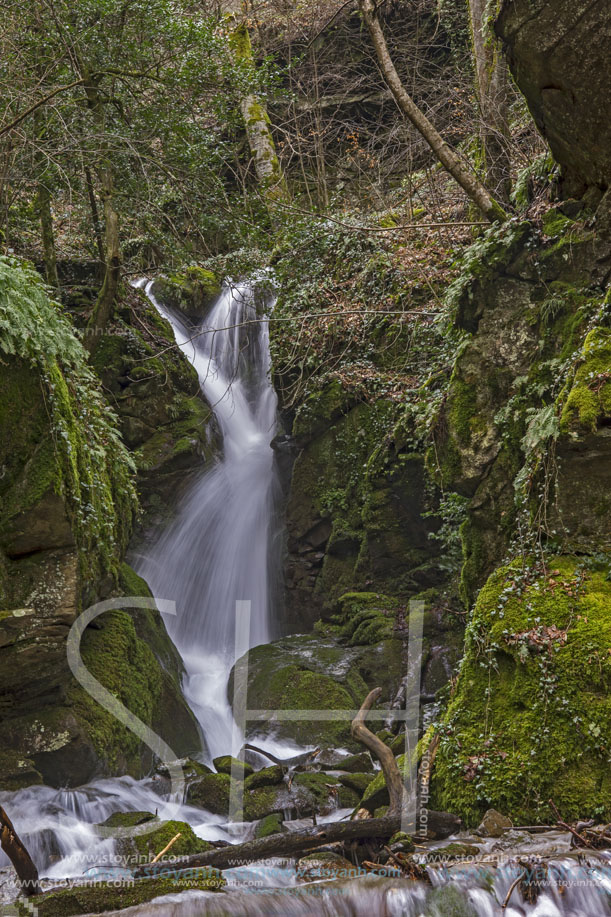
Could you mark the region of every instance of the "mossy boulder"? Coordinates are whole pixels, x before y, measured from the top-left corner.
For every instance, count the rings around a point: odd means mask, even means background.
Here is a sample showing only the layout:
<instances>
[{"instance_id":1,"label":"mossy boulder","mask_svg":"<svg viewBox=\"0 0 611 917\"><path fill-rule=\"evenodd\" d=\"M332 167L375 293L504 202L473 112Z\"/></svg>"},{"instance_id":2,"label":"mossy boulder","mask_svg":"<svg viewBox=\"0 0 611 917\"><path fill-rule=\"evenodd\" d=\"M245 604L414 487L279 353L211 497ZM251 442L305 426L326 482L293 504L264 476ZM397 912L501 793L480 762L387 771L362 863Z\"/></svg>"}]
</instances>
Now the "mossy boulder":
<instances>
[{"instance_id":1,"label":"mossy boulder","mask_svg":"<svg viewBox=\"0 0 611 917\"><path fill-rule=\"evenodd\" d=\"M246 762L227 755L216 757L213 761L214 766L219 773L228 774L242 780L252 775L254 770L252 766Z\"/></svg>"},{"instance_id":2,"label":"mossy boulder","mask_svg":"<svg viewBox=\"0 0 611 917\"><path fill-rule=\"evenodd\" d=\"M284 827L283 819L280 813L274 813L264 817L256 826L255 833L255 838L259 839L286 831Z\"/></svg>"},{"instance_id":3,"label":"mossy boulder","mask_svg":"<svg viewBox=\"0 0 611 917\"><path fill-rule=\"evenodd\" d=\"M245 789L249 790L261 787L277 785L282 783L284 772L283 768L278 765L272 765L255 772L245 778Z\"/></svg>"},{"instance_id":4,"label":"mossy boulder","mask_svg":"<svg viewBox=\"0 0 611 917\"><path fill-rule=\"evenodd\" d=\"M271 644L252 648L248 658L248 708L270 711L269 728L279 736L292 738L300 744L315 745L341 746L351 743L349 714L344 720L313 721L309 718L290 720L276 720L273 712L277 710L352 710L360 706L369 689L354 665L359 650L342 648L335 640L312 635L283 638ZM232 701L233 679L231 675L228 688L228 698ZM251 731L261 730L260 724L251 724Z\"/></svg>"},{"instance_id":5,"label":"mossy boulder","mask_svg":"<svg viewBox=\"0 0 611 917\"><path fill-rule=\"evenodd\" d=\"M215 300L220 295L222 287L220 280L212 271L197 265L190 265L182 270L167 276L158 277L154 282L152 292L162 304L169 306L182 312L194 320L200 320L205 317Z\"/></svg>"},{"instance_id":6,"label":"mossy boulder","mask_svg":"<svg viewBox=\"0 0 611 917\"><path fill-rule=\"evenodd\" d=\"M359 798L360 799L372 780L372 775L369 773L354 773L350 774L340 774L337 779L341 785L357 793Z\"/></svg>"},{"instance_id":7,"label":"mossy boulder","mask_svg":"<svg viewBox=\"0 0 611 917\"><path fill-rule=\"evenodd\" d=\"M187 800L190 805L196 806L218 815L228 816L229 808L230 787L231 779L228 774L219 773L215 774L207 774L193 782L189 787L187 793Z\"/></svg>"},{"instance_id":8,"label":"mossy boulder","mask_svg":"<svg viewBox=\"0 0 611 917\"><path fill-rule=\"evenodd\" d=\"M77 917L82 914L99 914L144 904L164 895L175 895L181 891L196 890L209 892L221 890L227 883L220 872L210 867L192 869L188 876L163 876L158 878L142 879L131 884L119 885L112 883L101 882L94 885L78 886L56 891L30 899L31 903L36 907L39 917Z\"/></svg>"},{"instance_id":9,"label":"mossy boulder","mask_svg":"<svg viewBox=\"0 0 611 917\"><path fill-rule=\"evenodd\" d=\"M611 734L611 657L611 587L607 566L590 568L575 556L548 556L545 568L519 560L495 572L479 595L468 630L458 686L438 729L441 738L432 781L431 806L459 813L467 823L475 826L491 806L518 823L548 822L553 817L547 801L552 798L566 820L590 816L603 820L611 818L611 782L606 738Z\"/></svg>"},{"instance_id":10,"label":"mossy boulder","mask_svg":"<svg viewBox=\"0 0 611 917\"><path fill-rule=\"evenodd\" d=\"M272 786L261 786L254 788L248 788L245 784L243 798L243 816L246 821L258 821L274 814L281 814L291 807L288 790L284 784L280 783Z\"/></svg>"},{"instance_id":11,"label":"mossy boulder","mask_svg":"<svg viewBox=\"0 0 611 917\"><path fill-rule=\"evenodd\" d=\"M150 862L156 856L180 833L178 840L174 842L167 855L173 857L206 852L212 848L211 844L197 837L190 825L179 821L161 821L149 812L125 812L123 813L114 813L103 823L102 828L134 828L133 836L118 838L116 842L117 855L121 856L125 866L131 867Z\"/></svg>"},{"instance_id":12,"label":"mossy boulder","mask_svg":"<svg viewBox=\"0 0 611 917\"><path fill-rule=\"evenodd\" d=\"M337 599L338 617L342 621L341 634L347 641L349 645L378 644L381 640L392 639L398 607L397 599L373 592L349 592Z\"/></svg>"}]
</instances>

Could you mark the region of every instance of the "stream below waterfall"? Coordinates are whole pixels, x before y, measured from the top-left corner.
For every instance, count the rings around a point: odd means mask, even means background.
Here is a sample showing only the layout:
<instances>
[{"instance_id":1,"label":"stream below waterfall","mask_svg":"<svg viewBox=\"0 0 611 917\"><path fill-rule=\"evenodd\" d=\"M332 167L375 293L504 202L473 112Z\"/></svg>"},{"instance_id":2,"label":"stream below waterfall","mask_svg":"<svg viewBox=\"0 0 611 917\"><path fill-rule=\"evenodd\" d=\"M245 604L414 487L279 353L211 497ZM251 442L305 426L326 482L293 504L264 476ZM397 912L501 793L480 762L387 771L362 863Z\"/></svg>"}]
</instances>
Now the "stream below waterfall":
<instances>
[{"instance_id":1,"label":"stream below waterfall","mask_svg":"<svg viewBox=\"0 0 611 917\"><path fill-rule=\"evenodd\" d=\"M156 597L176 602L176 615L166 615L165 624L182 657L185 670L184 693L201 727L203 741L202 762L223 754L237 754L245 738L234 723L226 692L229 673L238 655L281 634L273 613L282 539L278 524L279 488L271 443L275 433L277 399L270 378L269 326L257 308L254 284L228 284L200 327L194 329L155 299L150 284L142 284L152 303L172 325L178 345L197 370L202 390L213 411L222 437L223 455L192 484L178 506L176 517L157 542L132 560ZM430 884L402 879L364 876L347 881L300 881L290 860L228 870L225 893L184 892L124 910L120 914L159 917L314 915L322 917L390 917L428 915L435 917L520 917L600 917L611 914L611 859L606 853L575 856L568 833L550 832L536 835L511 831L506 839L483 841L476 862L427 868ZM68 876L82 882L99 863L112 863L116 842L98 836L95 825L117 811L159 811L160 816L188 822L200 838L235 842L252 835L254 824L224 823L220 817L168 797L167 782L155 775L138 781L128 777L98 780L80 788L60 790L37 786L0 796L50 889ZM526 903L518 886L502 908L515 879L525 867L518 864L521 856L548 866L537 902ZM6 859L0 854L0 912L16 893ZM256 743L280 757L296 753L298 747L261 736ZM242 626L236 630L236 602L243 611ZM337 809L324 818L332 821L349 813ZM288 831L302 828L304 821L286 821ZM435 849L435 841L423 845L422 855Z\"/></svg>"}]
</instances>

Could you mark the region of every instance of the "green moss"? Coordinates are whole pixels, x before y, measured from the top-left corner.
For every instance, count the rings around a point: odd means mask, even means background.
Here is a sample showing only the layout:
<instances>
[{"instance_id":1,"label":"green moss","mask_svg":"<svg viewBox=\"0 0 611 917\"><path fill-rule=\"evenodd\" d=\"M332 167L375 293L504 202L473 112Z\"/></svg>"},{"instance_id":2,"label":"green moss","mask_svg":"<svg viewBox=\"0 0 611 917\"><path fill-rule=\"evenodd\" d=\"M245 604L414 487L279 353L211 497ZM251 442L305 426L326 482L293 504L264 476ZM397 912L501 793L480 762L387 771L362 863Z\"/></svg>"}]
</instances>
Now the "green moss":
<instances>
[{"instance_id":1,"label":"green moss","mask_svg":"<svg viewBox=\"0 0 611 917\"><path fill-rule=\"evenodd\" d=\"M243 816L246 821L257 821L275 813L282 813L287 803L284 784L273 786L262 786L252 789L245 788L243 799Z\"/></svg>"},{"instance_id":2,"label":"green moss","mask_svg":"<svg viewBox=\"0 0 611 917\"><path fill-rule=\"evenodd\" d=\"M352 592L343 594L338 600L339 612L338 617L342 624L340 632L343 637L347 639L350 645L372 645L392 637L395 620L395 616L398 606L397 601L387 596L376 593L363 592L363 593Z\"/></svg>"},{"instance_id":3,"label":"green moss","mask_svg":"<svg viewBox=\"0 0 611 917\"><path fill-rule=\"evenodd\" d=\"M452 432L465 445L470 445L473 429L473 425L478 423L478 412L477 393L475 384L470 384L456 376L450 382L450 395L448 401L448 421Z\"/></svg>"},{"instance_id":4,"label":"green moss","mask_svg":"<svg viewBox=\"0 0 611 917\"><path fill-rule=\"evenodd\" d=\"M110 611L100 619L101 629L86 628L81 643L81 654L86 668L117 698L118 710L124 705L144 723L151 723L162 691L162 675L152 650L137 634L131 614L121 611ZM78 685L69 689L69 700L75 711L87 725L89 736L97 754L109 773L124 770L138 776L141 772L141 740L114 716L103 708Z\"/></svg>"},{"instance_id":5,"label":"green moss","mask_svg":"<svg viewBox=\"0 0 611 917\"><path fill-rule=\"evenodd\" d=\"M611 331L604 328L595 328L586 335L582 351L581 362L575 373L567 395L565 392L560 421L561 432L577 431L586 432L595 432L600 423L611 418Z\"/></svg>"},{"instance_id":6,"label":"green moss","mask_svg":"<svg viewBox=\"0 0 611 917\"><path fill-rule=\"evenodd\" d=\"M255 834L255 838L259 839L283 832L283 820L280 813L273 813L263 818L256 827Z\"/></svg>"},{"instance_id":7,"label":"green moss","mask_svg":"<svg viewBox=\"0 0 611 917\"><path fill-rule=\"evenodd\" d=\"M388 806L389 802L389 796L384 774L380 771L370 782L363 793L359 805L373 814L380 806ZM408 772L406 756L403 754L396 757L397 766L402 774L407 778Z\"/></svg>"},{"instance_id":8,"label":"green moss","mask_svg":"<svg viewBox=\"0 0 611 917\"><path fill-rule=\"evenodd\" d=\"M611 662L608 649L611 644L611 585L602 572L589 572L573 557L549 557L547 573L516 562L494 573L480 594L467 631L466 646L457 689L440 726L441 744L435 761L431 805L458 813L473 825L490 806L519 822L548 821L551 815L547 801L551 796L566 819L611 813L611 782L606 740L611 732Z\"/></svg>"},{"instance_id":9,"label":"green moss","mask_svg":"<svg viewBox=\"0 0 611 917\"><path fill-rule=\"evenodd\" d=\"M214 758L213 764L218 772L228 774L242 780L253 774L253 767L249 764L245 762L227 755Z\"/></svg>"},{"instance_id":10,"label":"green moss","mask_svg":"<svg viewBox=\"0 0 611 917\"><path fill-rule=\"evenodd\" d=\"M551 237L556 237L561 236L569 231L573 223L573 221L564 215L560 210L554 209L549 209L543 216L542 220L543 226L543 230L546 236Z\"/></svg>"},{"instance_id":11,"label":"green moss","mask_svg":"<svg viewBox=\"0 0 611 917\"><path fill-rule=\"evenodd\" d=\"M212 844L198 837L188 823L177 821L167 821L160 824L159 828L152 832L120 841L123 855L127 855L123 845L133 845L139 863L149 859L159 854L178 833L182 836L174 843L168 852L167 857L186 856L198 853L202 853L212 849Z\"/></svg>"},{"instance_id":12,"label":"green moss","mask_svg":"<svg viewBox=\"0 0 611 917\"><path fill-rule=\"evenodd\" d=\"M264 768L248 776L245 781L245 790L255 789L264 786L270 786L282 783L283 777L283 768L279 765L272 765L272 766Z\"/></svg>"}]
</instances>

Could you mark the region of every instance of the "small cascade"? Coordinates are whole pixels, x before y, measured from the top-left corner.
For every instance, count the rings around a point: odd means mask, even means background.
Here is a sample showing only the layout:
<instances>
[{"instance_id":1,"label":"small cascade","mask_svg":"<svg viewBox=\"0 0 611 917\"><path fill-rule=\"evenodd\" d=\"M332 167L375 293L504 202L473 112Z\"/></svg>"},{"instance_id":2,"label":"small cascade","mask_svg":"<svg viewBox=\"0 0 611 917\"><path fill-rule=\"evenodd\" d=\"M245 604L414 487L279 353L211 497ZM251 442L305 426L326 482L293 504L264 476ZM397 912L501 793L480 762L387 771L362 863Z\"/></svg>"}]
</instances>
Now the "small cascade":
<instances>
[{"instance_id":1,"label":"small cascade","mask_svg":"<svg viewBox=\"0 0 611 917\"><path fill-rule=\"evenodd\" d=\"M182 657L186 668L185 695L201 725L210 757L231 750L233 723L226 695L227 678L235 659L236 602L249 602L249 633L240 635L246 647L268 642L272 636L270 604L274 575L274 557L280 553L271 550L278 490L271 441L275 433L277 400L270 378L269 325L257 315L254 286L250 283L228 284L200 326L192 330L157 300L149 283L144 290L156 307L172 324L178 345L197 371L203 393L212 408L222 437L222 456L214 466L205 470L183 499L174 522L147 554L133 562L156 596L176 601L177 616L166 618L167 628Z\"/></svg>"}]
</instances>

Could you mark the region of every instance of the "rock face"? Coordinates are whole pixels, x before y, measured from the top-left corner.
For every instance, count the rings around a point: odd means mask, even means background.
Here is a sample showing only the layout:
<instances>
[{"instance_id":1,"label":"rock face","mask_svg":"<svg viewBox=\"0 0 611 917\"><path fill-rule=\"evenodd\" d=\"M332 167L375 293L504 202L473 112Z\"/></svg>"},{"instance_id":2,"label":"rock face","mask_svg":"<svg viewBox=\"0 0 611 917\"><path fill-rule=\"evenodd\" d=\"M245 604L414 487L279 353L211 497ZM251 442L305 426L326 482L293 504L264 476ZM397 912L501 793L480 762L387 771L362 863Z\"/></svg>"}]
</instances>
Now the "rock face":
<instances>
[{"instance_id":1,"label":"rock face","mask_svg":"<svg viewBox=\"0 0 611 917\"><path fill-rule=\"evenodd\" d=\"M125 305L105 335L99 339L92 360L119 419L123 440L133 454L138 474L138 489L144 514L139 526L140 533L149 535L154 528L168 519L194 474L200 473L219 451L212 426L212 413L201 392L196 371L175 346L172 328L140 290L130 290Z\"/></svg>"},{"instance_id":2,"label":"rock face","mask_svg":"<svg viewBox=\"0 0 611 917\"><path fill-rule=\"evenodd\" d=\"M67 662L66 637L81 609L112 595L142 595L148 592L146 585L121 561L130 532L135 503L127 453L118 436L82 350L67 321L48 300L34 273L0 258L3 286L0 310L9 309L13 321L2 328L25 328L24 338L2 339L10 354L0 362L0 724L0 786L13 789L41 780L55 786L78 785L97 775L128 772L138 775L151 765L150 751L106 712L73 680ZM115 612L105 614L86 630L81 643L82 660L95 676L141 719L161 733L178 754L193 750L200 743L196 725L180 693L181 664L158 615L152 612ZM29 346L41 327L46 337L32 350Z\"/></svg>"},{"instance_id":3,"label":"rock face","mask_svg":"<svg viewBox=\"0 0 611 917\"><path fill-rule=\"evenodd\" d=\"M547 215L541 232L529 224L511 224L476 243L463 275L450 291L456 307L457 323L470 334L455 363L448 393L435 433L435 448L429 457L429 466L447 487L470 497L468 517L462 529L464 556L461 591L464 602L470 603L491 572L502 560L515 530L517 476L524 463L545 440L545 433L556 436L555 500L550 500L548 530L565 549L603 548L609 543L607 518L604 511L608 461L606 369L610 363L606 337L600 333L587 359L580 356L570 370L571 362L584 347L589 322L601 306L611 273L611 244L603 228L604 212L602 205L593 224L565 217L561 206ZM564 392L560 392L565 372L569 374ZM558 397L558 408L550 407Z\"/></svg>"},{"instance_id":4,"label":"rock face","mask_svg":"<svg viewBox=\"0 0 611 917\"><path fill-rule=\"evenodd\" d=\"M426 495L424 460L397 439L387 451L379 448L394 408L389 401L356 404L335 380L309 396L296 413L292 431L297 455L293 468L287 508L288 552L286 575L286 606L292 615L291 626L299 630L308 629L345 591L366 589L368 583L385 592L407 596L439 582L438 547L428 536L438 528L439 522L424 515L435 506L435 494Z\"/></svg>"},{"instance_id":5,"label":"rock face","mask_svg":"<svg viewBox=\"0 0 611 917\"><path fill-rule=\"evenodd\" d=\"M608 65L609 49L611 42L611 21L607 0L503 0L495 29L506 47L512 72L540 130L548 142L555 159L562 167L567 196L580 196L591 185L604 191L609 185L611 176L611 124L607 106L611 95L611 71Z\"/></svg>"},{"instance_id":6,"label":"rock face","mask_svg":"<svg viewBox=\"0 0 611 917\"><path fill-rule=\"evenodd\" d=\"M467 255L465 272L452 289L458 324L471 334L457 356L436 436L435 459L445 485L470 496L468 517L462 528L464 553L462 592L466 605L476 601L468 624L458 682L437 730L440 738L433 775L431 805L457 811L474 826L491 806L521 824L549 820L551 797L567 819L611 814L611 789L603 737L611 728L609 697L610 532L607 505L609 491L611 391L611 351L608 313L611 253L605 201L593 215L569 218L563 204L546 213L541 228L516 224L490 231Z\"/></svg>"}]
</instances>

